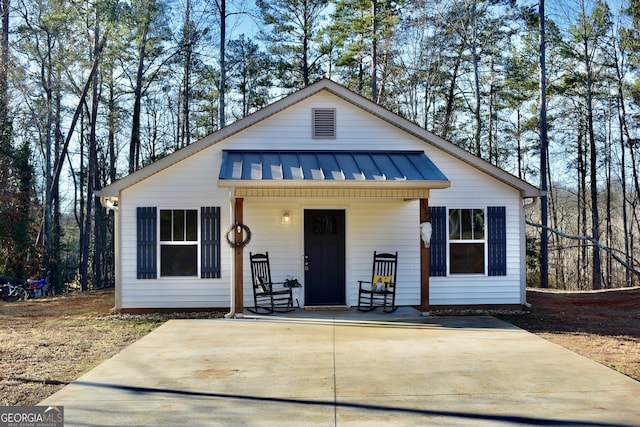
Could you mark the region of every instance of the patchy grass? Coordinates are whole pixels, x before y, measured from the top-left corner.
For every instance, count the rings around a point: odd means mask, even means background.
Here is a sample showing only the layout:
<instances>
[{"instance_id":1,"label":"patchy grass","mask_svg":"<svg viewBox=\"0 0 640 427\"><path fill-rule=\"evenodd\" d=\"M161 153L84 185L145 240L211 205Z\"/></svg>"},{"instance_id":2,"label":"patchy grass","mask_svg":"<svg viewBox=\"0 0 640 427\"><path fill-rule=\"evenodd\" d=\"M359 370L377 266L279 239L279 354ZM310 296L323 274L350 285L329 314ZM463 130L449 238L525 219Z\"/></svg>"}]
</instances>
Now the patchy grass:
<instances>
[{"instance_id":1,"label":"patchy grass","mask_svg":"<svg viewBox=\"0 0 640 427\"><path fill-rule=\"evenodd\" d=\"M0 302L0 313L3 324L0 334L2 345L0 352L0 405L34 405L80 376L159 326L163 321L158 319L132 318L126 321L111 317L98 317L107 315L113 304L114 296L112 289L84 293L68 296L30 300L23 302Z\"/></svg>"}]
</instances>

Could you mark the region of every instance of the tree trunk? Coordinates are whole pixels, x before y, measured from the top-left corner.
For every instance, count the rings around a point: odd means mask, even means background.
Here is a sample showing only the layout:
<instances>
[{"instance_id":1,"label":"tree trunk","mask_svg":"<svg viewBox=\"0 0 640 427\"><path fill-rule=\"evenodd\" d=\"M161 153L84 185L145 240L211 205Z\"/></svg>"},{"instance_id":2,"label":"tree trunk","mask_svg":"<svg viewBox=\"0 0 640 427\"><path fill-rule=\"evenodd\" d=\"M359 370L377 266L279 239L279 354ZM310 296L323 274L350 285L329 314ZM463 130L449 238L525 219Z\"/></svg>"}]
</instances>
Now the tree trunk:
<instances>
[{"instance_id":1,"label":"tree trunk","mask_svg":"<svg viewBox=\"0 0 640 427\"><path fill-rule=\"evenodd\" d=\"M1 23L2 27L2 32L0 44L1 53L0 60L0 148L3 153L11 148L11 123L8 110L9 104L8 81L9 51L9 34L10 12L10 0L0 0L1 11L2 15Z\"/></svg>"},{"instance_id":2,"label":"tree trunk","mask_svg":"<svg viewBox=\"0 0 640 427\"><path fill-rule=\"evenodd\" d=\"M87 176L86 183L87 187L86 198L86 209L84 217L85 221L82 240L81 251L82 258L80 275L81 289L85 292L89 287L89 259L91 243L91 238L93 227L93 208L95 200L94 193L97 171L96 127L98 115L99 98L98 93L98 78L93 78L92 87L90 122L90 126L87 169ZM97 58L99 54L99 30L96 26L94 30L94 51L93 55ZM102 271L99 265L99 260L99 255L94 261L93 273L98 274ZM100 279L95 282L100 283ZM103 248L96 248L100 250Z\"/></svg>"},{"instance_id":3,"label":"tree trunk","mask_svg":"<svg viewBox=\"0 0 640 427\"><path fill-rule=\"evenodd\" d=\"M462 52L458 52L458 56L455 58L455 62L452 64L451 77L451 81L449 82L448 93L446 103L444 121L442 125L441 130L442 137L446 139L451 129L453 117L453 112L455 101L455 89L457 82L457 78L459 69L461 64L462 56Z\"/></svg>"},{"instance_id":4,"label":"tree trunk","mask_svg":"<svg viewBox=\"0 0 640 427\"><path fill-rule=\"evenodd\" d=\"M220 0L220 20L221 24L220 29L220 78L219 101L219 124L220 128L226 127L226 103L225 99L226 89L226 62L225 58L226 52L226 0Z\"/></svg>"},{"instance_id":5,"label":"tree trunk","mask_svg":"<svg viewBox=\"0 0 640 427\"><path fill-rule=\"evenodd\" d=\"M44 269L50 270L54 259L53 254L52 224L54 192L57 193L58 189L57 182L54 187L53 168L53 139L52 135L53 119L53 102L52 77L51 40L47 37L47 51L40 68L41 78L41 86L44 90L46 99L45 147L45 181L46 185L45 192L44 223L44 246L45 250Z\"/></svg>"},{"instance_id":6,"label":"tree trunk","mask_svg":"<svg viewBox=\"0 0 640 427\"><path fill-rule=\"evenodd\" d=\"M586 155L583 148L584 130L583 124L581 119L579 126L577 146L578 154L578 176L579 183L578 198L579 212L577 225L580 234L587 235L587 230L586 226L587 222L586 191ZM586 247L584 243L580 243L580 253L577 262L578 285L581 289L584 285L583 281L584 277L584 270L587 264L587 258Z\"/></svg>"},{"instance_id":7,"label":"tree trunk","mask_svg":"<svg viewBox=\"0 0 640 427\"><path fill-rule=\"evenodd\" d=\"M540 185L542 192L541 199L541 222L544 228L541 230L540 269L540 286L543 288L548 288L548 232L545 227L548 225L548 206L547 193L548 189L547 176L548 141L547 134L546 67L545 7L544 0L540 0L539 5L539 100L540 152Z\"/></svg>"},{"instance_id":8,"label":"tree trunk","mask_svg":"<svg viewBox=\"0 0 640 427\"><path fill-rule=\"evenodd\" d=\"M138 51L139 56L135 82L134 91L131 137L129 151L129 174L138 169L140 158L140 132L141 110L141 101L143 89L143 78L144 64L146 53L146 37L148 30L148 23L145 26Z\"/></svg>"},{"instance_id":9,"label":"tree trunk","mask_svg":"<svg viewBox=\"0 0 640 427\"><path fill-rule=\"evenodd\" d=\"M616 99L617 103L618 121L620 133L620 156L621 154L620 165L621 169L620 173L622 196L623 230L625 259L628 264L635 267L631 250L631 243L634 228L630 227L629 216L627 208L628 202L627 174L626 169L626 152L628 148L633 149L625 142L630 140L626 115L625 99L623 89L624 85L624 81L620 67L617 49L614 49L614 64L616 72L617 94ZM633 277L627 268L625 271L625 286L633 286L632 280L636 280L634 275Z\"/></svg>"},{"instance_id":10,"label":"tree trunk","mask_svg":"<svg viewBox=\"0 0 640 427\"><path fill-rule=\"evenodd\" d=\"M612 106L609 104L607 120L607 134L606 138L607 144L605 148L605 176L606 190L605 199L606 203L605 216L606 247L614 247L613 225L611 213L612 205L612 182L613 178L612 163L612 154L611 150L612 144L612 110ZM603 286L606 288L611 288L614 282L613 265L613 261L611 257L605 257L605 272L603 278Z\"/></svg>"},{"instance_id":11,"label":"tree trunk","mask_svg":"<svg viewBox=\"0 0 640 427\"><path fill-rule=\"evenodd\" d=\"M497 147L494 146L493 129L495 125L494 120L495 85L495 65L494 58L492 55L491 59L490 90L488 100L488 109L489 109L487 129L488 143L488 161L498 167L498 153Z\"/></svg>"},{"instance_id":12,"label":"tree trunk","mask_svg":"<svg viewBox=\"0 0 640 427\"><path fill-rule=\"evenodd\" d=\"M567 263L563 254L560 250L556 250L554 253L554 259L556 264L555 277L555 283L557 288L562 289L566 289L566 268ZM552 227L557 228L560 222L558 212L556 197L556 193L553 187L549 186L547 193L549 202L548 209L551 215L551 221ZM558 249L560 248L560 237L556 234L552 234L552 247ZM549 168L547 163L547 182L552 182Z\"/></svg>"},{"instance_id":13,"label":"tree trunk","mask_svg":"<svg viewBox=\"0 0 640 427\"><path fill-rule=\"evenodd\" d=\"M478 27L476 2L472 1L471 19L472 31L471 50L473 70L473 79L474 83L473 87L474 101L474 109L473 113L475 122L474 135L475 154L482 159L481 135L482 133L481 108L480 77L479 74L479 59L477 42L478 36Z\"/></svg>"},{"instance_id":14,"label":"tree trunk","mask_svg":"<svg viewBox=\"0 0 640 427\"><path fill-rule=\"evenodd\" d=\"M518 175L517 175L519 179L524 179L523 174L523 155L522 132L522 113L520 107L516 111L516 130L517 152L517 170Z\"/></svg>"},{"instance_id":15,"label":"tree trunk","mask_svg":"<svg viewBox=\"0 0 640 427\"><path fill-rule=\"evenodd\" d=\"M371 54L372 58L371 61L371 98L374 103L377 103L377 43L378 35L377 4L377 0L372 0L372 45Z\"/></svg>"},{"instance_id":16,"label":"tree trunk","mask_svg":"<svg viewBox=\"0 0 640 427\"><path fill-rule=\"evenodd\" d=\"M107 103L108 113L108 156L109 160L108 171L108 182L113 183L117 178L117 173L116 134L115 134L117 118L117 103L116 105L115 82L110 78L108 89L108 99ZM111 69L109 74L113 75L113 69Z\"/></svg>"},{"instance_id":17,"label":"tree trunk","mask_svg":"<svg viewBox=\"0 0 640 427\"><path fill-rule=\"evenodd\" d=\"M44 266L50 282L59 293L63 290L63 285L60 268L62 227L61 226L61 212L59 188L58 181L55 175L51 178L56 180L52 184L51 198L52 196L51 225L51 235L50 233L51 244L50 248L51 252L48 264ZM53 148L54 165L62 164L64 160L62 152L62 97L60 84L56 87L55 102ZM57 76L58 81L62 81L61 72L59 69Z\"/></svg>"},{"instance_id":18,"label":"tree trunk","mask_svg":"<svg viewBox=\"0 0 640 427\"><path fill-rule=\"evenodd\" d=\"M623 225L624 251L625 255L625 259L628 264L633 265L633 258L630 253L629 224L627 208L627 185L626 160L626 147L623 129L624 127L623 121L625 120L624 115L623 99L621 99L621 86L619 86L618 101L618 119L620 131L620 136L621 168L620 174L622 190L622 203ZM627 268L625 271L625 286L632 286L630 273Z\"/></svg>"},{"instance_id":19,"label":"tree trunk","mask_svg":"<svg viewBox=\"0 0 640 427\"><path fill-rule=\"evenodd\" d=\"M183 115L182 126L183 128L181 134L182 139L180 143L179 147L182 148L190 144L190 96L191 98L190 87L191 83L190 78L192 67L191 65L193 45L192 40L192 29L190 15L191 1L187 0L185 11L185 17L183 33L183 44L184 53L183 76L182 99L182 111Z\"/></svg>"},{"instance_id":20,"label":"tree trunk","mask_svg":"<svg viewBox=\"0 0 640 427\"><path fill-rule=\"evenodd\" d=\"M638 170L637 159L636 161L637 156L635 151L634 144L629 137L629 133L625 132L627 136L627 142L626 144L631 158L629 162L631 168L632 182L634 186L633 196L630 199L630 206L631 218L629 220L630 224L629 231L629 255L633 257L635 245L635 239L636 233L633 224L638 224L637 211L638 203L640 200L640 180Z\"/></svg>"},{"instance_id":21,"label":"tree trunk","mask_svg":"<svg viewBox=\"0 0 640 427\"><path fill-rule=\"evenodd\" d=\"M589 45L585 38L584 45L583 44L586 69L587 87L587 97L586 101L587 115L587 129L589 141L589 160L591 208L592 237L599 242L600 239L599 216L597 182L597 160L598 160L594 130L593 113L593 80L591 62L588 60L589 56ZM601 271L600 248L594 244L592 251L592 289L597 290L601 289Z\"/></svg>"},{"instance_id":22,"label":"tree trunk","mask_svg":"<svg viewBox=\"0 0 640 427\"><path fill-rule=\"evenodd\" d=\"M99 167L98 156L96 126L98 118L98 109L101 96L101 82L97 77L94 81L94 87L93 92L95 95L92 100L92 152L90 151L92 158L89 164L93 166L93 179L91 192L87 198L92 201L92 206L94 210L93 225L93 253L92 284L94 289L105 287L105 270L104 272L106 251L105 242L106 237L105 220L105 210L100 208L100 202L99 197L94 196L95 190L101 188L101 175L104 170ZM99 29L97 28L95 34L95 56L99 56Z\"/></svg>"},{"instance_id":23,"label":"tree trunk","mask_svg":"<svg viewBox=\"0 0 640 427\"><path fill-rule=\"evenodd\" d=\"M78 174L79 174L78 186L74 190L79 196L78 206L76 210L77 222L79 234L79 245L78 272L80 276L81 288L83 277L87 275L83 272L87 269L88 261L88 255L84 252L85 242L87 235L85 231L87 225L86 216L86 196L85 191L88 167L86 166L88 162L88 156L85 156L85 128L84 123L87 113L85 108L81 118L79 140L83 142L79 146L79 156L80 162ZM84 98L81 102L85 106Z\"/></svg>"},{"instance_id":24,"label":"tree trunk","mask_svg":"<svg viewBox=\"0 0 640 427\"><path fill-rule=\"evenodd\" d=\"M116 142L115 134L117 115L117 109L115 91L115 82L110 77L108 91L109 91L108 98L108 155L109 161L107 182L112 183L116 180L117 167ZM104 222L105 236L105 281L107 286L115 286L115 265L113 261L115 258L115 250L113 233L115 224L114 223L115 215L111 209L106 213ZM113 76L113 70L111 70L109 75ZM110 230L109 234L106 230Z\"/></svg>"}]
</instances>

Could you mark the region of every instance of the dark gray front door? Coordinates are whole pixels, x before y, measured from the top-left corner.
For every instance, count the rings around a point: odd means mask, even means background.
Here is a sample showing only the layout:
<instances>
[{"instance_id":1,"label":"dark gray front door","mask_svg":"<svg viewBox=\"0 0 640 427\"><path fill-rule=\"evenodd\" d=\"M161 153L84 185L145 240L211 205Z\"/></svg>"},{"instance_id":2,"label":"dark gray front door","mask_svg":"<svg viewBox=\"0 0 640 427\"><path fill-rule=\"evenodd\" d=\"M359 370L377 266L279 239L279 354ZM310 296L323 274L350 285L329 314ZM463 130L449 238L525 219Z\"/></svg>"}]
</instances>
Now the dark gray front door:
<instances>
[{"instance_id":1,"label":"dark gray front door","mask_svg":"<svg viewBox=\"0 0 640 427\"><path fill-rule=\"evenodd\" d=\"M305 273L305 305L344 305L346 301L345 288L345 210L305 210L304 221Z\"/></svg>"}]
</instances>

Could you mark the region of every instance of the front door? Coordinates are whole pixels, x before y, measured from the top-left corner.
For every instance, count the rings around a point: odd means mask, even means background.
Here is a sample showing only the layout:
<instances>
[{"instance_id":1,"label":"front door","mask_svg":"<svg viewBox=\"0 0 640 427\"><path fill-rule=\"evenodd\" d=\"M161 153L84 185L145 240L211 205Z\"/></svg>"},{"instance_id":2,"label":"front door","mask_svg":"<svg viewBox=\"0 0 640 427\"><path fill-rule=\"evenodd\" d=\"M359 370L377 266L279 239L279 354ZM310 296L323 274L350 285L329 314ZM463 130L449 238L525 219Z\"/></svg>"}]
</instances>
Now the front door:
<instances>
[{"instance_id":1,"label":"front door","mask_svg":"<svg viewBox=\"0 0 640 427\"><path fill-rule=\"evenodd\" d=\"M304 217L305 278L305 305L344 305L346 301L345 282L345 210L305 210Z\"/></svg>"}]
</instances>

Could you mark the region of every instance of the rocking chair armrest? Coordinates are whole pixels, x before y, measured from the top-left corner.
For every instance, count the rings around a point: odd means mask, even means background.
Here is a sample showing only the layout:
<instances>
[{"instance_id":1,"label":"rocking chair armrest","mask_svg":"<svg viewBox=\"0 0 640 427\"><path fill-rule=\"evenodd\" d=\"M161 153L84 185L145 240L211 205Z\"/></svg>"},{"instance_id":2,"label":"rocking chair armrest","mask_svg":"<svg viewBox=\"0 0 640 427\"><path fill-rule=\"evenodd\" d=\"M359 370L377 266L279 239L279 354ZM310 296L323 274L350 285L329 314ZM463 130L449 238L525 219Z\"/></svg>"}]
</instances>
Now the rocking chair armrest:
<instances>
[{"instance_id":1,"label":"rocking chair armrest","mask_svg":"<svg viewBox=\"0 0 640 427\"><path fill-rule=\"evenodd\" d=\"M395 289L395 282L389 281L388 282L384 282L386 286L385 287L385 292L394 292L390 289Z\"/></svg>"},{"instance_id":2,"label":"rocking chair armrest","mask_svg":"<svg viewBox=\"0 0 640 427\"><path fill-rule=\"evenodd\" d=\"M389 289L391 288L395 289L395 282L387 281L384 282L385 286L385 289L381 290L375 290L371 289L373 283L372 281L368 281L358 280L360 290L364 291L368 293L392 293L394 292ZM370 285L368 286L362 286L366 284Z\"/></svg>"},{"instance_id":3,"label":"rocking chair armrest","mask_svg":"<svg viewBox=\"0 0 640 427\"><path fill-rule=\"evenodd\" d=\"M284 290L288 289L285 285L286 282L272 282L270 283L272 291L276 291L275 288L277 288L277 291Z\"/></svg>"},{"instance_id":4,"label":"rocking chair armrest","mask_svg":"<svg viewBox=\"0 0 640 427\"><path fill-rule=\"evenodd\" d=\"M273 291L274 287L274 285L283 285L287 282L272 282L274 281L269 282L265 281L262 281L259 283L254 284L254 287L260 287L262 286Z\"/></svg>"},{"instance_id":5,"label":"rocking chair armrest","mask_svg":"<svg viewBox=\"0 0 640 427\"><path fill-rule=\"evenodd\" d=\"M372 283L373 282L369 281L358 280L359 286L361 289L363 285L363 284L367 284L371 285Z\"/></svg>"},{"instance_id":6,"label":"rocking chair armrest","mask_svg":"<svg viewBox=\"0 0 640 427\"><path fill-rule=\"evenodd\" d=\"M282 295L291 293L291 290L287 288L283 289L275 290L273 290L269 293L276 295Z\"/></svg>"}]
</instances>

